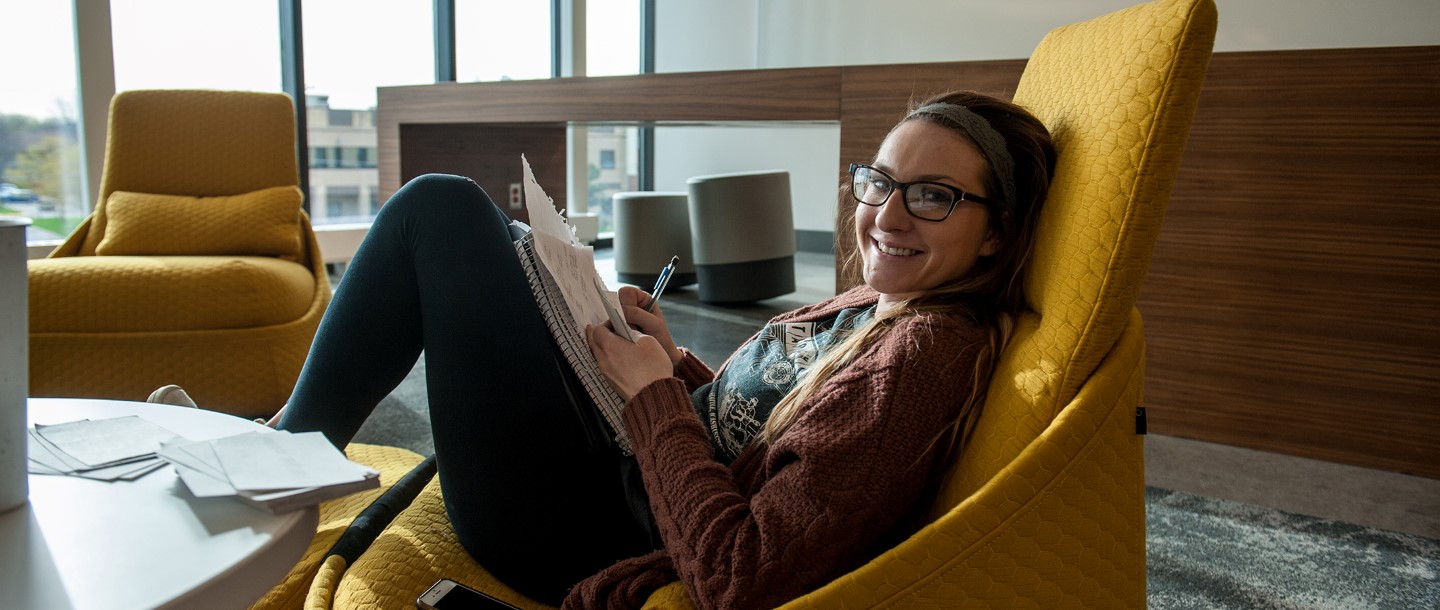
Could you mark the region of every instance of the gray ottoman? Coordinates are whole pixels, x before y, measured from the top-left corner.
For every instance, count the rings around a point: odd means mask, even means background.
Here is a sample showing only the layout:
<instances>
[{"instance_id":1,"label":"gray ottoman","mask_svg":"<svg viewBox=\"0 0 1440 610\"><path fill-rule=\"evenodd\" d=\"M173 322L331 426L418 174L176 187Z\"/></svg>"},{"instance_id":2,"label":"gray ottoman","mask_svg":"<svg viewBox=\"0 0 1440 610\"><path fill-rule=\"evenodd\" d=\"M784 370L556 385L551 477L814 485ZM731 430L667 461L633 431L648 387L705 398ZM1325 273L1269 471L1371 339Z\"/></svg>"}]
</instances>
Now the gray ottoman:
<instances>
[{"instance_id":1,"label":"gray ottoman","mask_svg":"<svg viewBox=\"0 0 1440 610\"><path fill-rule=\"evenodd\" d=\"M761 300L795 292L794 257L796 249L788 171L765 171L692 177L688 180L690 221L695 267L699 282L699 299L706 302L743 302Z\"/></svg>"},{"instance_id":2,"label":"gray ottoman","mask_svg":"<svg viewBox=\"0 0 1440 610\"><path fill-rule=\"evenodd\" d=\"M682 192L620 192L613 195L614 248L616 272L619 281L638 286L647 291L652 288L662 268L676 255L680 259L667 287L674 288L696 283L695 264L693 260L687 195Z\"/></svg>"}]
</instances>

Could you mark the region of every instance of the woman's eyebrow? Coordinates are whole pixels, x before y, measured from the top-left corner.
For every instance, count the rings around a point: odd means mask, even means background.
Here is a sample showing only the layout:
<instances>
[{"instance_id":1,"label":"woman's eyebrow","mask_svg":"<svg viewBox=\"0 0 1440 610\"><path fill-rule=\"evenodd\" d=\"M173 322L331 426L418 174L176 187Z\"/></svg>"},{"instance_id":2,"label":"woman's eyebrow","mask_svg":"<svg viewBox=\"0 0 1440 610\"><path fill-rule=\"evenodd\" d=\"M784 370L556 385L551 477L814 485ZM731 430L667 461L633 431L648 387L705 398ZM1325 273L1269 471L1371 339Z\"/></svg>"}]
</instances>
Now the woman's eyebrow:
<instances>
[{"instance_id":1,"label":"woman's eyebrow","mask_svg":"<svg viewBox=\"0 0 1440 610\"><path fill-rule=\"evenodd\" d=\"M901 180L904 182L914 182L918 181L929 182L943 182L969 192L973 189L962 185L962 182L950 176L937 174L928 174L915 177L909 180ZM871 165L889 175L894 176L897 172L895 169L879 162L876 162Z\"/></svg>"}]
</instances>

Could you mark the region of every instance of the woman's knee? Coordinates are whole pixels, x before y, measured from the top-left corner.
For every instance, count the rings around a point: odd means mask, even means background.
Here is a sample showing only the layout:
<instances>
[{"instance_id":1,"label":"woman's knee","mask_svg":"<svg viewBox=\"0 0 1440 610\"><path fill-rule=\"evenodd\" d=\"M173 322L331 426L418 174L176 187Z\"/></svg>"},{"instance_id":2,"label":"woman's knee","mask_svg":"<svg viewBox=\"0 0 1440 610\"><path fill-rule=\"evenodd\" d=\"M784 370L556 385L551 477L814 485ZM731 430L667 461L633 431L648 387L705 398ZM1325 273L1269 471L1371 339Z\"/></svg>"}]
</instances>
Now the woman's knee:
<instances>
[{"instance_id":1,"label":"woman's knee","mask_svg":"<svg viewBox=\"0 0 1440 610\"><path fill-rule=\"evenodd\" d=\"M472 226L471 222L489 222L505 217L480 185L466 177L447 174L426 174L409 181L387 200L376 215L376 226L443 227L448 226Z\"/></svg>"},{"instance_id":2,"label":"woman's knee","mask_svg":"<svg viewBox=\"0 0 1440 610\"><path fill-rule=\"evenodd\" d=\"M381 208L382 215L388 210L392 213L420 211L424 213L435 213L447 218L454 218L456 213L475 212L490 213L494 208L494 203L485 191L471 179L456 175L432 173L419 176L404 184Z\"/></svg>"}]
</instances>

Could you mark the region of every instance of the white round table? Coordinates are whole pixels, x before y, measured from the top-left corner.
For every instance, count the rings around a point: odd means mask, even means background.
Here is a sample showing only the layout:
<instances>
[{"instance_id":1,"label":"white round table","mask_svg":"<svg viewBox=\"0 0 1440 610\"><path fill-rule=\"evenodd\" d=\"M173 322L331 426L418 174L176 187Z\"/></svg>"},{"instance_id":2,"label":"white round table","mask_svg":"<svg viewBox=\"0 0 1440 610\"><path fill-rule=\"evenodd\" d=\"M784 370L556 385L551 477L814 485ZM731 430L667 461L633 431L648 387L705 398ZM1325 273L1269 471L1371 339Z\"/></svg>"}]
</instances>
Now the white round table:
<instances>
[{"instance_id":1,"label":"white round table","mask_svg":"<svg viewBox=\"0 0 1440 610\"><path fill-rule=\"evenodd\" d=\"M194 498L168 465L133 482L106 482L66 476L29 475L29 503L0 515L0 605L19 608L129 609L167 607L246 608L287 575L309 545L318 524L318 508L312 507L277 516L228 498ZM27 402L30 424L49 424L136 414L191 440L208 440L263 428L250 421L217 412L155 404L83 399L31 399Z\"/></svg>"}]
</instances>

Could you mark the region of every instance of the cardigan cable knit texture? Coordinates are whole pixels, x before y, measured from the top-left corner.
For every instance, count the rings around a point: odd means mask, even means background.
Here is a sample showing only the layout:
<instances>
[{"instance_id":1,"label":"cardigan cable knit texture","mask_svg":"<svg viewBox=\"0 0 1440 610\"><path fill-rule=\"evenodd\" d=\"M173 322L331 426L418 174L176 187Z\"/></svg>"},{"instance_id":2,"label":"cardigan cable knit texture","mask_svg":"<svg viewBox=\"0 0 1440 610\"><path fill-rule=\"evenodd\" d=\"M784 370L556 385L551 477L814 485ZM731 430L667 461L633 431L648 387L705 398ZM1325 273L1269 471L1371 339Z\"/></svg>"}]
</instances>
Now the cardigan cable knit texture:
<instances>
[{"instance_id":1,"label":"cardigan cable knit texture","mask_svg":"<svg viewBox=\"0 0 1440 610\"><path fill-rule=\"evenodd\" d=\"M943 432L958 416L970 392L977 350L985 334L966 317L926 315L904 317L844 369L837 372L804 404L802 414L773 445L753 441L730 467L717 462L705 431L690 402L689 393L715 375L689 352L676 369L677 377L654 382L630 399L624 413L665 550L620 562L577 585L564 603L567 608L639 608L652 590L679 579L699 608L766 608L780 605L866 562L878 541L895 532L945 464ZM772 322L814 321L833 317L843 308L875 304L879 295L863 285L828 300L775 318Z\"/></svg>"}]
</instances>

